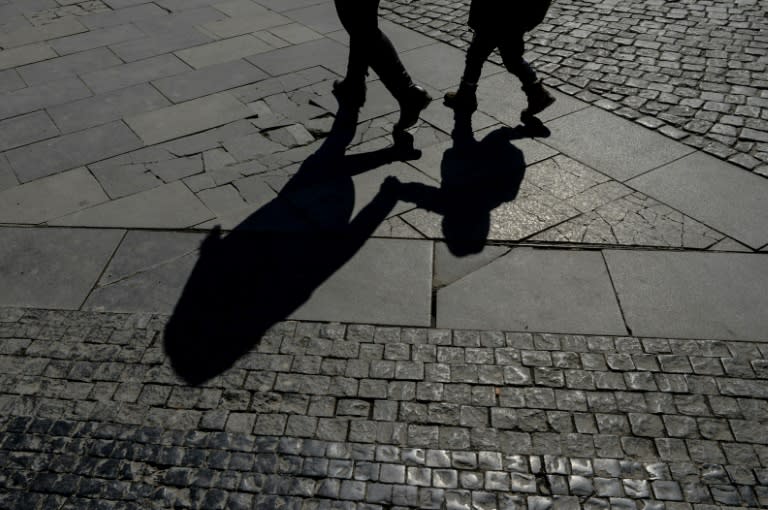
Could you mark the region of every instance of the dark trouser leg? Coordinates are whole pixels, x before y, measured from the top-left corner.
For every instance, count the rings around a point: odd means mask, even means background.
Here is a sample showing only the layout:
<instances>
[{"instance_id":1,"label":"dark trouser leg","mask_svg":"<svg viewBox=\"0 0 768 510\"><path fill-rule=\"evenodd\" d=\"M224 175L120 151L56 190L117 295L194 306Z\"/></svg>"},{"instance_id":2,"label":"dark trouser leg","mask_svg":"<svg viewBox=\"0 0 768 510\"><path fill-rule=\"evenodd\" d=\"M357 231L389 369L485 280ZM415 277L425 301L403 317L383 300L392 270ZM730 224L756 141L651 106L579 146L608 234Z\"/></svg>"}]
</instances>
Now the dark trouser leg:
<instances>
[{"instance_id":1,"label":"dark trouser leg","mask_svg":"<svg viewBox=\"0 0 768 510\"><path fill-rule=\"evenodd\" d=\"M524 45L523 34L519 33L507 38L500 43L499 47L503 62L507 70L521 80L524 90L537 82L537 76L534 70L527 61L523 58L524 50Z\"/></svg>"},{"instance_id":2,"label":"dark trouser leg","mask_svg":"<svg viewBox=\"0 0 768 510\"><path fill-rule=\"evenodd\" d=\"M350 54L347 77L354 79L364 79L366 73L369 66L377 73L385 86L397 99L401 99L408 88L412 85L412 81L401 62L397 53L391 42L378 27L378 10L379 0L334 0L340 20L350 36Z\"/></svg>"},{"instance_id":3,"label":"dark trouser leg","mask_svg":"<svg viewBox=\"0 0 768 510\"><path fill-rule=\"evenodd\" d=\"M481 75L483 65L497 46L495 38L475 32L471 43L467 51L465 62L465 67L462 79L462 82L476 86Z\"/></svg>"}]
</instances>

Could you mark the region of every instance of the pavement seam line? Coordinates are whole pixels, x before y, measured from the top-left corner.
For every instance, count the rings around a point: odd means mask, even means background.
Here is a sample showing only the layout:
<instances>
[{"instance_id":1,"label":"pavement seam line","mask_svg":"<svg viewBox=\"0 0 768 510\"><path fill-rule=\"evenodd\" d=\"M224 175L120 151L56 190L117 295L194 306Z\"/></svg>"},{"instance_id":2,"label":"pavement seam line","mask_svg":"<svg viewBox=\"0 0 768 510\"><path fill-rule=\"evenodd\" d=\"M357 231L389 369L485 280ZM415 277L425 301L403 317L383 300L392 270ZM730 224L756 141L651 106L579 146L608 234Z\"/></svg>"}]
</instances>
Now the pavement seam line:
<instances>
[{"instance_id":1,"label":"pavement seam line","mask_svg":"<svg viewBox=\"0 0 768 510\"><path fill-rule=\"evenodd\" d=\"M611 286L614 293L621 317L624 324L625 328L630 336L634 336L633 332L627 321L623 306L622 305L621 300L611 273L610 267L605 256L605 250L600 249L600 252L606 271L608 275Z\"/></svg>"},{"instance_id":2,"label":"pavement seam line","mask_svg":"<svg viewBox=\"0 0 768 510\"><path fill-rule=\"evenodd\" d=\"M125 229L121 238L113 250L93 284L85 297L76 310L82 311L83 307L96 289L99 283L103 277L107 269L110 265L126 238L129 231L129 229Z\"/></svg>"}]
</instances>

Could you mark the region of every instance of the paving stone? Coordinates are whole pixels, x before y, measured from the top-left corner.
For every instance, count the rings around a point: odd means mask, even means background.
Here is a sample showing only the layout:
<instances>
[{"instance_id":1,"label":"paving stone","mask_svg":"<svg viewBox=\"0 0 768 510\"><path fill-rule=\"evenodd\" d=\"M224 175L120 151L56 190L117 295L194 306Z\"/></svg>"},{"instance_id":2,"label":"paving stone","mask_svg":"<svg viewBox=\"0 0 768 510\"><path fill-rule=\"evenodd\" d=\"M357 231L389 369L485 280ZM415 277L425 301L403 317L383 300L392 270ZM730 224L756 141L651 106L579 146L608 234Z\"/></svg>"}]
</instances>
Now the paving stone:
<instances>
[{"instance_id":1,"label":"paving stone","mask_svg":"<svg viewBox=\"0 0 768 510\"><path fill-rule=\"evenodd\" d=\"M183 25L176 27L169 27L156 33L140 39L122 42L111 46L110 49L125 62L134 62L204 44L209 43L211 38L199 31L191 30Z\"/></svg>"},{"instance_id":2,"label":"paving stone","mask_svg":"<svg viewBox=\"0 0 768 510\"><path fill-rule=\"evenodd\" d=\"M290 24L291 20L281 15L264 8L256 4L231 2L220 4L217 8L231 17L225 19L204 24L204 30L220 38L227 38L256 32L273 27ZM232 10L227 6L238 7Z\"/></svg>"},{"instance_id":3,"label":"paving stone","mask_svg":"<svg viewBox=\"0 0 768 510\"><path fill-rule=\"evenodd\" d=\"M186 49L176 52L177 56L195 69L199 69L216 64L219 64L266 52L273 48L259 39L251 35L244 35L238 37L196 46L193 48Z\"/></svg>"},{"instance_id":4,"label":"paving stone","mask_svg":"<svg viewBox=\"0 0 768 510\"><path fill-rule=\"evenodd\" d=\"M78 131L117 120L126 115L134 115L166 107L171 104L160 93L148 84L142 84L81 100L49 108L48 112L54 120L63 133Z\"/></svg>"},{"instance_id":5,"label":"paving stone","mask_svg":"<svg viewBox=\"0 0 768 510\"><path fill-rule=\"evenodd\" d=\"M34 230L19 228L4 228L0 230L2 257L6 262L2 268L4 285L0 297L1 306L20 306L62 309L79 309L123 235L122 231L51 229Z\"/></svg>"},{"instance_id":6,"label":"paving stone","mask_svg":"<svg viewBox=\"0 0 768 510\"><path fill-rule=\"evenodd\" d=\"M695 338L761 339L766 329L761 311L768 303L763 303L763 293L758 289L766 276L766 267L762 260L746 254L670 254L647 252L633 253L606 251L605 257L628 324L634 334L651 337L668 336Z\"/></svg>"},{"instance_id":7,"label":"paving stone","mask_svg":"<svg viewBox=\"0 0 768 510\"><path fill-rule=\"evenodd\" d=\"M313 67L320 65L340 75L344 74L346 69L347 49L340 44L329 39L322 39L267 52L246 59L272 76L276 76Z\"/></svg>"},{"instance_id":8,"label":"paving stone","mask_svg":"<svg viewBox=\"0 0 768 510\"><path fill-rule=\"evenodd\" d=\"M534 329L532 330L599 332L623 334L624 328L601 260L588 254L562 254L555 252L541 252L528 249L517 249L454 284L438 291L438 324L445 327L484 328L515 330ZM579 305L591 307L589 312L576 311ZM532 268L537 266L546 267L546 271L534 272ZM514 293L514 298L507 297L505 288ZM556 276L553 267L565 272ZM595 310L601 310L601 317L594 316ZM588 323L582 322L586 315L590 317ZM574 313L567 316L562 313L566 310ZM525 271L517 271L518 267L525 267ZM472 295L472 300L467 300L466 295ZM567 270L565 264L573 268ZM567 286L561 286L565 280ZM511 277L514 284L509 283Z\"/></svg>"},{"instance_id":9,"label":"paving stone","mask_svg":"<svg viewBox=\"0 0 768 510\"><path fill-rule=\"evenodd\" d=\"M25 87L26 85L16 72L12 68L4 71L0 71L0 93L3 93L20 89Z\"/></svg>"},{"instance_id":10,"label":"paving stone","mask_svg":"<svg viewBox=\"0 0 768 510\"><path fill-rule=\"evenodd\" d=\"M39 224L108 200L98 183L86 169L80 168L8 189L0 192L0 223Z\"/></svg>"},{"instance_id":11,"label":"paving stone","mask_svg":"<svg viewBox=\"0 0 768 510\"><path fill-rule=\"evenodd\" d=\"M121 63L120 59L106 48L94 49L68 55L20 67L17 70L21 77L31 86L41 85L54 80L63 79L113 66Z\"/></svg>"},{"instance_id":12,"label":"paving stone","mask_svg":"<svg viewBox=\"0 0 768 510\"><path fill-rule=\"evenodd\" d=\"M169 140L219 126L247 117L249 113L247 107L227 93L220 93L146 113L129 117L125 119L128 124L142 139L147 144L153 144Z\"/></svg>"},{"instance_id":13,"label":"paving stone","mask_svg":"<svg viewBox=\"0 0 768 510\"><path fill-rule=\"evenodd\" d=\"M0 95L0 118L6 118L52 106L65 103L90 96L91 92L80 80L71 78L35 87L28 87Z\"/></svg>"},{"instance_id":14,"label":"paving stone","mask_svg":"<svg viewBox=\"0 0 768 510\"><path fill-rule=\"evenodd\" d=\"M25 182L104 159L139 148L143 144L123 122L114 122L109 124L62 136L50 140L39 142L9 151L7 156L21 182Z\"/></svg>"},{"instance_id":15,"label":"paving stone","mask_svg":"<svg viewBox=\"0 0 768 510\"><path fill-rule=\"evenodd\" d=\"M86 28L74 17L64 17L41 26L35 26L21 27L6 33L0 34L0 46L5 50L35 43L37 43L78 33L85 32Z\"/></svg>"},{"instance_id":16,"label":"paving stone","mask_svg":"<svg viewBox=\"0 0 768 510\"><path fill-rule=\"evenodd\" d=\"M315 5L306 6L288 11L281 8L280 11L285 16L313 29L319 33L326 34L343 29L335 10L329 3L319 3Z\"/></svg>"},{"instance_id":17,"label":"paving stone","mask_svg":"<svg viewBox=\"0 0 768 510\"><path fill-rule=\"evenodd\" d=\"M291 316L300 320L331 319L343 322L369 322L381 324L406 324L415 326L426 325L429 321L429 305L431 265L431 244L423 242L409 242L397 240L370 240L331 278L315 290L312 297ZM405 267L400 262L405 251L412 253L409 258L413 262ZM375 320L359 321L363 316ZM371 272L370 267L377 267L376 272ZM356 282L350 288L349 282Z\"/></svg>"},{"instance_id":18,"label":"paving stone","mask_svg":"<svg viewBox=\"0 0 768 510\"><path fill-rule=\"evenodd\" d=\"M759 198L767 185L760 177L741 172L734 172L732 167L709 156L699 153L695 153L630 181L629 185L650 195L754 248L758 248L768 241L768 234L763 223L754 220L764 213L765 204ZM697 186L690 186L689 182L698 182Z\"/></svg>"},{"instance_id":19,"label":"paving stone","mask_svg":"<svg viewBox=\"0 0 768 510\"><path fill-rule=\"evenodd\" d=\"M57 57L57 54L47 44L31 44L31 45L8 49L4 49L0 55L0 70L10 69Z\"/></svg>"},{"instance_id":20,"label":"paving stone","mask_svg":"<svg viewBox=\"0 0 768 510\"><path fill-rule=\"evenodd\" d=\"M202 69L185 73L172 77L157 80L152 84L167 97L175 103L181 102L256 82L267 77L265 73L247 62L240 60L208 66Z\"/></svg>"},{"instance_id":21,"label":"paving stone","mask_svg":"<svg viewBox=\"0 0 768 510\"><path fill-rule=\"evenodd\" d=\"M156 56L135 62L122 64L105 69L88 73L81 75L82 80L97 94L103 93L179 74L189 71L190 67L172 54Z\"/></svg>"},{"instance_id":22,"label":"paving stone","mask_svg":"<svg viewBox=\"0 0 768 510\"><path fill-rule=\"evenodd\" d=\"M213 214L180 182L175 182L116 200L57 219L54 223L59 225L76 226L103 226L110 227L119 226L131 228L185 228L201 223L212 218Z\"/></svg>"},{"instance_id":23,"label":"paving stone","mask_svg":"<svg viewBox=\"0 0 768 510\"><path fill-rule=\"evenodd\" d=\"M144 37L146 34L131 24L119 25L97 30L92 30L86 33L59 38L50 43L52 48L60 55L65 55L84 51L100 47L140 38Z\"/></svg>"},{"instance_id":24,"label":"paving stone","mask_svg":"<svg viewBox=\"0 0 768 510\"><path fill-rule=\"evenodd\" d=\"M2 121L0 121L0 151L3 151L25 145L45 139L54 137L58 134L58 130L45 112L37 112Z\"/></svg>"},{"instance_id":25,"label":"paving stone","mask_svg":"<svg viewBox=\"0 0 768 510\"><path fill-rule=\"evenodd\" d=\"M137 5L127 5L121 6L118 10L101 13L96 13L82 18L81 22L90 29L102 28L121 25L141 20L167 16L168 13L155 4L142 3Z\"/></svg>"}]
</instances>

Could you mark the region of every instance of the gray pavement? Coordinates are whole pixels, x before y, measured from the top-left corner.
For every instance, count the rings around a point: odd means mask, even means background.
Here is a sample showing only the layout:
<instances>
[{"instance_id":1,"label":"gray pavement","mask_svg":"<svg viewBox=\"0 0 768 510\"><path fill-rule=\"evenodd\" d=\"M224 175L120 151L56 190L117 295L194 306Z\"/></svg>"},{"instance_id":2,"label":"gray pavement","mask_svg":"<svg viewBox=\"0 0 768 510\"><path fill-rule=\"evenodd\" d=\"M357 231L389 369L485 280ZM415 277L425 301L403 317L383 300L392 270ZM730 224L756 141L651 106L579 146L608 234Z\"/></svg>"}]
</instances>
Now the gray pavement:
<instances>
[{"instance_id":1,"label":"gray pavement","mask_svg":"<svg viewBox=\"0 0 768 510\"><path fill-rule=\"evenodd\" d=\"M485 66L471 143L455 144L453 114L435 99L411 133L415 151L393 146L391 135L399 107L374 74L346 157L331 160L318 151L328 139L337 107L330 84L344 73L348 41L329 0L118 0L75 2L0 0L0 431L0 508L200 508L501 509L600 508L706 510L716 507L768 507L768 394L765 389L768 336L768 206L764 166L750 164L767 154L763 143L744 139L765 132L763 38L759 2L741 2L727 11L718 4L559 1L533 40L537 66L557 89L555 105L542 114L543 128L534 133L517 122L525 100L515 80L494 63ZM425 2L383 5L383 24L415 78L437 97L458 83L463 63L465 3ZM697 71L691 40L700 45L706 73L695 86L686 82ZM721 125L741 121L732 141L723 139ZM703 138L690 122L713 124Z\"/></svg>"}]
</instances>

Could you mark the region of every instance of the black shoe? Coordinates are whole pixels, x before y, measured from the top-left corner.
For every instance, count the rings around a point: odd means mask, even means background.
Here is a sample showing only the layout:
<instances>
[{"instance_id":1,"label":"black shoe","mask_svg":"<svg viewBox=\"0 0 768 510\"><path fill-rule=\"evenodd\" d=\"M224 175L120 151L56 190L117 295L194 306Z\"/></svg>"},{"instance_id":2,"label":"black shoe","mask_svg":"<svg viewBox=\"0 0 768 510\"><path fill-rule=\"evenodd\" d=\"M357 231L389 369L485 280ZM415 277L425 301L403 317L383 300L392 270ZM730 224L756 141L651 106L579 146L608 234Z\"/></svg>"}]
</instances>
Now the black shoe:
<instances>
[{"instance_id":1,"label":"black shoe","mask_svg":"<svg viewBox=\"0 0 768 510\"><path fill-rule=\"evenodd\" d=\"M365 103L366 95L366 86L364 82L360 85L352 83L345 79L346 80L335 80L332 87L332 92L339 104L354 108L360 108Z\"/></svg>"},{"instance_id":2,"label":"black shoe","mask_svg":"<svg viewBox=\"0 0 768 510\"><path fill-rule=\"evenodd\" d=\"M539 81L529 87L524 89L528 99L528 106L521 114L521 119L523 123L530 123L533 117L554 103L555 99L543 86Z\"/></svg>"},{"instance_id":3,"label":"black shoe","mask_svg":"<svg viewBox=\"0 0 768 510\"><path fill-rule=\"evenodd\" d=\"M444 105L450 108L457 112L472 113L476 111L478 106L476 95L468 91L464 91L461 87L456 91L447 92L444 96Z\"/></svg>"},{"instance_id":4,"label":"black shoe","mask_svg":"<svg viewBox=\"0 0 768 510\"><path fill-rule=\"evenodd\" d=\"M431 96L426 90L419 86L413 85L406 91L404 99L400 101L401 114L398 123L393 127L397 131L403 131L415 125L419 118L420 113L429 105L432 100Z\"/></svg>"}]
</instances>

